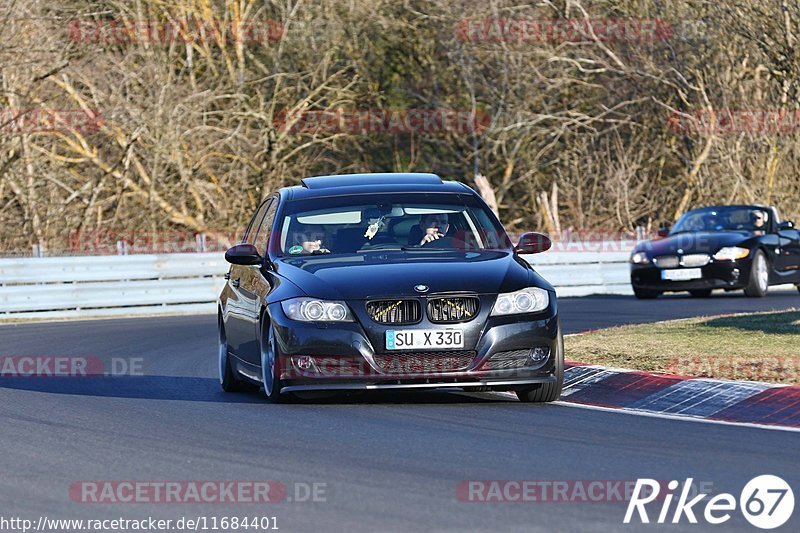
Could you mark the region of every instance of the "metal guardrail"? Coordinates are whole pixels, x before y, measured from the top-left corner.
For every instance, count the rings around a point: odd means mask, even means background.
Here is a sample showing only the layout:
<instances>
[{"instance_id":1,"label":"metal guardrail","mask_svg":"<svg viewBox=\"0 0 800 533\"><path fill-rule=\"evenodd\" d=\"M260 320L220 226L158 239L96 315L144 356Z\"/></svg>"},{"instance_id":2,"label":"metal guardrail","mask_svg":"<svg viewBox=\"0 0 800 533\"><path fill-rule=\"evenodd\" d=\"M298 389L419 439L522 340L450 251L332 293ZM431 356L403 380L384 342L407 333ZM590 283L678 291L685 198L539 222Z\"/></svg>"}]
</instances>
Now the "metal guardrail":
<instances>
[{"instance_id":1,"label":"metal guardrail","mask_svg":"<svg viewBox=\"0 0 800 533\"><path fill-rule=\"evenodd\" d=\"M221 253L186 253L180 254L0 259L0 319L17 319L151 315L169 313L214 313L216 299L224 284L223 276L229 266ZM631 294L628 278L628 252L571 253L551 252L527 257L541 275L555 286L559 296L577 296L600 293Z\"/></svg>"},{"instance_id":2,"label":"metal guardrail","mask_svg":"<svg viewBox=\"0 0 800 533\"><path fill-rule=\"evenodd\" d=\"M542 254L522 256L537 269L535 270L554 286L559 297L582 296L593 294L634 294L630 284L629 263L630 251L613 251L611 252L547 252Z\"/></svg>"},{"instance_id":3,"label":"metal guardrail","mask_svg":"<svg viewBox=\"0 0 800 533\"><path fill-rule=\"evenodd\" d=\"M221 253L191 254L182 254L0 259L0 318L13 319L78 317L215 312L214 303L224 284L223 276L229 266Z\"/></svg>"}]
</instances>

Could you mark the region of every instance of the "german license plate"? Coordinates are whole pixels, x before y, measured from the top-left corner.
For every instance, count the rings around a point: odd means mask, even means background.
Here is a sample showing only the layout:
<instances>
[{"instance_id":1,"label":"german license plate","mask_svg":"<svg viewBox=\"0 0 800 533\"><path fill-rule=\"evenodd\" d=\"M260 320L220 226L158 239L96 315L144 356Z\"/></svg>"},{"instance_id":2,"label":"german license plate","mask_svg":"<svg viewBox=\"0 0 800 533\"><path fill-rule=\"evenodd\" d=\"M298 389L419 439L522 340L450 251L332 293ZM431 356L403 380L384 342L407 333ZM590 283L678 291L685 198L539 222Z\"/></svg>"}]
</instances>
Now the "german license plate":
<instances>
[{"instance_id":1,"label":"german license plate","mask_svg":"<svg viewBox=\"0 0 800 533\"><path fill-rule=\"evenodd\" d=\"M416 349L457 348L464 348L463 331L453 329L451 330L390 330L386 332L386 350Z\"/></svg>"},{"instance_id":2,"label":"german license plate","mask_svg":"<svg viewBox=\"0 0 800 533\"><path fill-rule=\"evenodd\" d=\"M663 280L682 281L697 279L702 278L702 270L699 268L691 268L687 269L676 269L662 270L661 275Z\"/></svg>"}]
</instances>

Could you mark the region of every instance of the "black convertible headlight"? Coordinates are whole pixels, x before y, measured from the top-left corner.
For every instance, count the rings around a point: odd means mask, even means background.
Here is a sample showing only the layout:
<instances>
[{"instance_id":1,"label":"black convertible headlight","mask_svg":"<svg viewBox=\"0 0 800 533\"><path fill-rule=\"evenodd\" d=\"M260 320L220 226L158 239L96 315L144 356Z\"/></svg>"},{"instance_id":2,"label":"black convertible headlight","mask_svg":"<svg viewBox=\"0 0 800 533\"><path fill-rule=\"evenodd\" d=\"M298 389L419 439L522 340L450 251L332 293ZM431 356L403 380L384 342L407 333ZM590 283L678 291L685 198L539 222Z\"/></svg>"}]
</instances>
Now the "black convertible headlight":
<instances>
[{"instance_id":1,"label":"black convertible headlight","mask_svg":"<svg viewBox=\"0 0 800 533\"><path fill-rule=\"evenodd\" d=\"M714 256L714 260L733 260L742 259L746 257L750 254L750 250L746 248L738 247L735 246L731 247L725 247L719 250Z\"/></svg>"},{"instance_id":2,"label":"black convertible headlight","mask_svg":"<svg viewBox=\"0 0 800 533\"><path fill-rule=\"evenodd\" d=\"M282 308L287 317L293 320L309 322L352 322L353 320L351 312L345 302L320 300L312 298L295 298L281 302Z\"/></svg>"},{"instance_id":3,"label":"black convertible headlight","mask_svg":"<svg viewBox=\"0 0 800 533\"><path fill-rule=\"evenodd\" d=\"M546 290L539 288L526 288L521 290L509 293L503 293L499 294L491 313L491 316L516 314L538 312L546 309L549 304L549 295Z\"/></svg>"}]
</instances>

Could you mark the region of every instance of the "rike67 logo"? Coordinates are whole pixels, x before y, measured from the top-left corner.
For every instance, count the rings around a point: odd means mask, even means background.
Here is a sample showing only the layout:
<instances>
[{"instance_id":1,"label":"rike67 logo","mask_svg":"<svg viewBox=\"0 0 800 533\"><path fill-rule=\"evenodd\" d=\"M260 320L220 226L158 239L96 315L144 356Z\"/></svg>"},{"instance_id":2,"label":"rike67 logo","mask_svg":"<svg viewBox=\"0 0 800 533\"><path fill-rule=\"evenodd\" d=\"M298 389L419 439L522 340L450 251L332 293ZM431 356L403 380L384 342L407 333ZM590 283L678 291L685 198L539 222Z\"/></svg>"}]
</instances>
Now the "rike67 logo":
<instances>
[{"instance_id":1,"label":"rike67 logo","mask_svg":"<svg viewBox=\"0 0 800 533\"><path fill-rule=\"evenodd\" d=\"M727 493L716 494L705 502L704 507L700 502L710 495L701 493L690 498L690 491L693 479L687 478L678 496L679 482L674 480L667 484L667 494L659 494L662 486L656 479L637 479L623 522L627 524L631 523L636 513L640 522L644 524L650 523L647 505L655 501L652 511L661 506L655 523L680 523L684 516L689 523L697 524L699 514L707 523L715 525L727 522L737 507L737 500L734 495ZM754 478L745 485L738 499L738 504L745 519L752 525L761 529L774 529L786 523L792 515L794 508L794 496L790 485L780 477L772 475L762 475ZM677 496L675 508L671 509L673 500Z\"/></svg>"}]
</instances>

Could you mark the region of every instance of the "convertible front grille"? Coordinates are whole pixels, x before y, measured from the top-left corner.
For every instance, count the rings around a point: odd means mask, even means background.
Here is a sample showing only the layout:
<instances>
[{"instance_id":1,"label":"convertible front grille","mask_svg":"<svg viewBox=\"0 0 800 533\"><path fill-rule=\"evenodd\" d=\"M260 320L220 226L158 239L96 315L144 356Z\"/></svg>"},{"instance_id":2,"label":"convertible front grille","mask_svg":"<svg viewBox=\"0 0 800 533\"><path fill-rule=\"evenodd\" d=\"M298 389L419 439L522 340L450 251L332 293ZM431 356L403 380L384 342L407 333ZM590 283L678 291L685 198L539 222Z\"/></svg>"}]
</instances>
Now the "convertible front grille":
<instances>
[{"instance_id":1,"label":"convertible front grille","mask_svg":"<svg viewBox=\"0 0 800 533\"><path fill-rule=\"evenodd\" d=\"M445 352L411 352L381 355L375 355L374 360L382 372L392 374L400 374L433 373L464 370L470 367L476 355L476 351L447 351Z\"/></svg>"},{"instance_id":2,"label":"convertible front grille","mask_svg":"<svg viewBox=\"0 0 800 533\"><path fill-rule=\"evenodd\" d=\"M656 266L660 268L677 268L679 265L679 258L676 256L658 256L653 259Z\"/></svg>"},{"instance_id":3,"label":"convertible front grille","mask_svg":"<svg viewBox=\"0 0 800 533\"><path fill-rule=\"evenodd\" d=\"M376 300L367 302L366 307L367 312L374 321L384 324L410 324L419 322L421 315L421 307L419 301L415 300Z\"/></svg>"},{"instance_id":4,"label":"convertible front grille","mask_svg":"<svg viewBox=\"0 0 800 533\"><path fill-rule=\"evenodd\" d=\"M682 266L687 267L702 267L706 265L710 262L710 257L708 254L704 254L687 254L682 257L681 262Z\"/></svg>"},{"instance_id":5,"label":"convertible front grille","mask_svg":"<svg viewBox=\"0 0 800 533\"><path fill-rule=\"evenodd\" d=\"M446 297L429 299L427 307L428 315L431 322L438 323L453 323L469 321L477 315L479 306L479 298L472 296L465 297Z\"/></svg>"}]
</instances>

